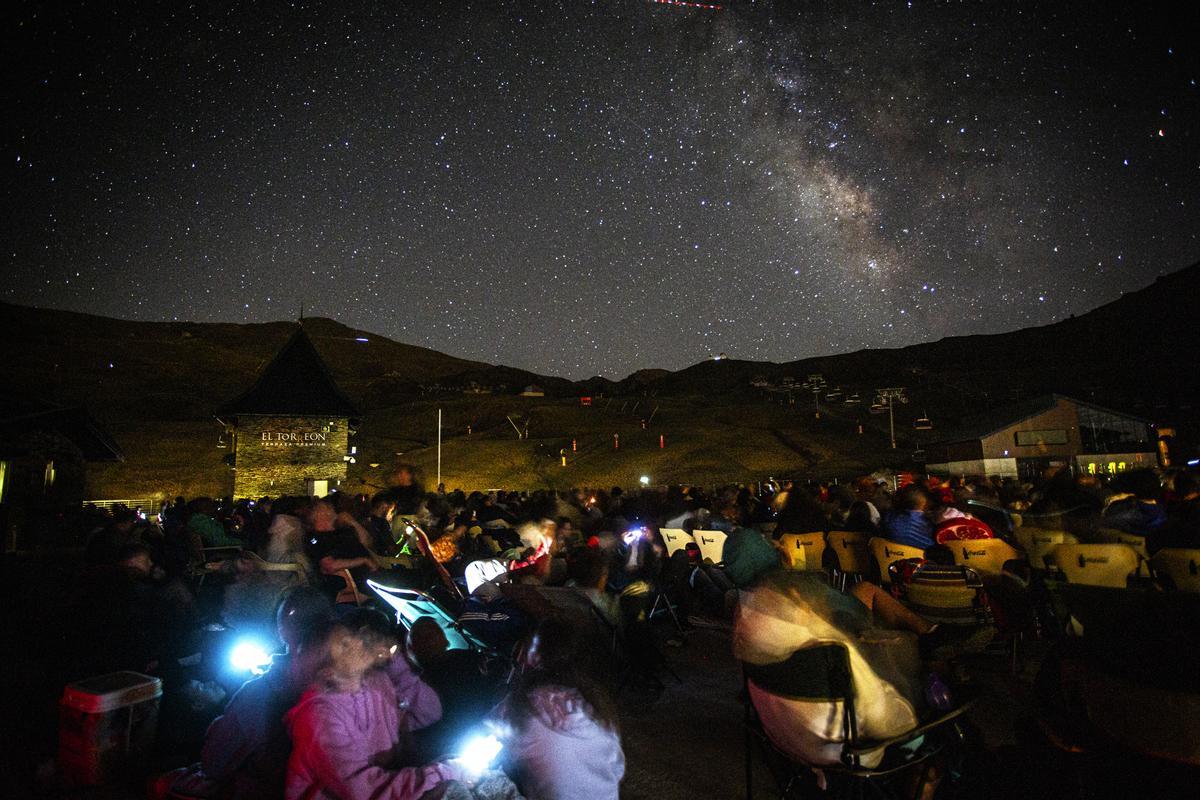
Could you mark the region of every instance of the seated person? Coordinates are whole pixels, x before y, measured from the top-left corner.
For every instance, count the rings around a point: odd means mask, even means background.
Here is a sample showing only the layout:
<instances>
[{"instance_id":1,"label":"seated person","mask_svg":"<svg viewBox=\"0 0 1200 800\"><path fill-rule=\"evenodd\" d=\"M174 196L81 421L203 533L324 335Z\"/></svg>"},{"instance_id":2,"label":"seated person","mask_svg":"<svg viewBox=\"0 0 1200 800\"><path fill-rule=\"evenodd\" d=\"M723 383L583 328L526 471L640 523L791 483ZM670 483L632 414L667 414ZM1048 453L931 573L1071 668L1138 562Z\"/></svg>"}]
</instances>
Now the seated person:
<instances>
[{"instance_id":1,"label":"seated person","mask_svg":"<svg viewBox=\"0 0 1200 800\"><path fill-rule=\"evenodd\" d=\"M442 708L442 719L424 731L420 739L423 743L422 751L433 759L456 751L465 731L486 717L500 699L498 681L484 673L484 664L481 655L472 650L450 649L444 630L434 618L426 616L414 621L407 638L408 657L420 671L421 679L436 692Z\"/></svg>"},{"instance_id":2,"label":"seated person","mask_svg":"<svg viewBox=\"0 0 1200 800\"><path fill-rule=\"evenodd\" d=\"M420 767L406 766L402 737L441 718L441 709L435 693L416 677L404 659L392 659L399 646L387 617L372 609L359 609L341 625L334 626L328 641L329 659L317 682L284 718L293 743L285 785L285 797L308 800L374 798L415 799L445 782L467 777L455 763L435 763Z\"/></svg>"},{"instance_id":3,"label":"seated person","mask_svg":"<svg viewBox=\"0 0 1200 800\"><path fill-rule=\"evenodd\" d=\"M564 620L549 618L539 626L525 655L521 677L504 702L497 708L496 721L506 748L502 754L510 775L528 800L617 800L626 765L617 725L617 714L613 702L588 671L588 663L578 632Z\"/></svg>"},{"instance_id":4,"label":"seated person","mask_svg":"<svg viewBox=\"0 0 1200 800\"><path fill-rule=\"evenodd\" d=\"M883 516L881 523L882 536L893 542L919 548L923 550L934 544L934 526L925 514L931 502L923 486L913 483L901 488L895 497L893 509Z\"/></svg>"},{"instance_id":5,"label":"seated person","mask_svg":"<svg viewBox=\"0 0 1200 800\"><path fill-rule=\"evenodd\" d=\"M861 739L882 739L900 734L916 726L922 703L920 685L921 665L918 650L918 635L933 633L936 627L909 610L884 591L866 581L856 585L851 595L843 595L810 573L773 570L741 595L733 639L735 656L751 669L786 662L802 650L828 644L842 644L847 650L853 688L858 731ZM769 739L790 758L816 767L840 764L843 736L842 703L821 697L818 690L790 691L785 687L766 685L751 676L747 689ZM875 766L883 755L881 751L863 760L864 765Z\"/></svg>"},{"instance_id":6,"label":"seated person","mask_svg":"<svg viewBox=\"0 0 1200 800\"><path fill-rule=\"evenodd\" d=\"M1147 537L1155 537L1167 524L1167 515L1163 505L1161 484L1156 473L1149 469L1140 469L1124 473L1114 480L1113 489L1119 494L1104 508L1101 525L1131 534Z\"/></svg>"},{"instance_id":7,"label":"seated person","mask_svg":"<svg viewBox=\"0 0 1200 800\"><path fill-rule=\"evenodd\" d=\"M217 518L217 508L215 502L208 498L198 498L191 503L192 512L187 521L186 526L189 531L198 536L204 548L227 547L242 547L246 543L243 539L230 535L223 524Z\"/></svg>"},{"instance_id":8,"label":"seated person","mask_svg":"<svg viewBox=\"0 0 1200 800\"><path fill-rule=\"evenodd\" d=\"M323 576L321 584L327 593L334 597L347 586L340 574L343 570L349 570L354 580L361 586L369 575L379 569L378 564L356 529L336 526L337 515L333 506L325 501L319 501L312 506L309 515L309 530L305 548L306 554Z\"/></svg>"},{"instance_id":9,"label":"seated person","mask_svg":"<svg viewBox=\"0 0 1200 800\"><path fill-rule=\"evenodd\" d=\"M205 779L220 788L219 796L229 798L282 798L290 744L283 723L283 716L296 702L324 663L323 646L334 609L325 595L312 587L297 587L283 597L276 612L276 629L285 651L274 656L267 672L246 682L234 695L221 715L209 725L201 755L201 772L185 775L176 786L182 789L194 788Z\"/></svg>"},{"instance_id":10,"label":"seated person","mask_svg":"<svg viewBox=\"0 0 1200 800\"><path fill-rule=\"evenodd\" d=\"M388 492L379 492L371 499L370 512L364 527L369 534L373 551L379 554L390 555L397 551L397 545L392 532L392 521L395 511L395 501Z\"/></svg>"},{"instance_id":11,"label":"seated person","mask_svg":"<svg viewBox=\"0 0 1200 800\"><path fill-rule=\"evenodd\" d=\"M1172 499L1168 506L1168 518L1166 524L1150 543L1152 550L1156 551L1164 547L1177 548L1200 548L1200 482L1195 473L1181 471L1174 476Z\"/></svg>"},{"instance_id":12,"label":"seated person","mask_svg":"<svg viewBox=\"0 0 1200 800\"><path fill-rule=\"evenodd\" d=\"M494 559L476 561L468 565L465 571L468 594L457 619L462 628L490 647L501 653L509 654L526 633L526 615L502 593L498 582L508 574L505 562Z\"/></svg>"}]
</instances>

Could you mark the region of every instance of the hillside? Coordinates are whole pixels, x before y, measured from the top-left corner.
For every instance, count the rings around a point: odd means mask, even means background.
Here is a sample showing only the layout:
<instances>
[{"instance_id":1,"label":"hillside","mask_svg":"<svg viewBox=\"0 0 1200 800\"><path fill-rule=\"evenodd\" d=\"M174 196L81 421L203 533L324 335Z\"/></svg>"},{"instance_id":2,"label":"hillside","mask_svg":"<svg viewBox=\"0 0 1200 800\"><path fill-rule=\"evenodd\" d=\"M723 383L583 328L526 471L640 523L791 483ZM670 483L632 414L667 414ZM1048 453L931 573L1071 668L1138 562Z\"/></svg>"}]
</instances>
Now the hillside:
<instances>
[{"instance_id":1,"label":"hillside","mask_svg":"<svg viewBox=\"0 0 1200 800\"><path fill-rule=\"evenodd\" d=\"M876 386L908 386L914 405L925 407L930 415L952 418L1023 397L1054 391L1178 424L1194 423L1200 375L1194 367L1200 346L1195 300L1200 294L1200 263L1158 279L1155 283L1082 315L1049 325L1000 334L954 337L898 349L876 349L778 364L735 360L707 361L659 377L644 386L663 395L744 390L757 375L777 383L787 375L801 381L808 374L821 373L831 385L859 392L868 400Z\"/></svg>"},{"instance_id":2,"label":"hillside","mask_svg":"<svg viewBox=\"0 0 1200 800\"><path fill-rule=\"evenodd\" d=\"M351 473L352 488L381 486L386 469L397 457L420 465L432 482L436 468L436 410L444 414L443 474L448 484L475 488L629 484L645 473L656 483L747 480L768 475L847 475L885 465L913 465L909 455L963 415L1052 390L1180 426L1184 440L1196 442L1197 353L1200 337L1193 310L1200 274L1197 264L1093 311L1055 324L996 335L956 337L894 350L871 350L779 364L728 359L700 363L679 371L641 370L616 383L599 377L577 382L457 358L315 317L302 323L341 387L365 413L355 440L360 453ZM0 326L9 387L41 399L83 405L109 428L127 454L126 463L93 469L90 490L93 496L222 493L229 474L213 408L244 390L288 336L294 323L238 324L130 322L82 314L0 304ZM906 386L912 402L896 411L898 450L887 448L887 418L867 412L876 386ZM862 395L856 406L786 386L820 372L831 386ZM919 415L933 418L935 431L916 433L911 423ZM516 397L531 382L545 389L545 398ZM518 439L513 425L529 428L529 439ZM577 403L581 394L596 398L589 408ZM570 453L565 469L559 460L562 449Z\"/></svg>"}]
</instances>

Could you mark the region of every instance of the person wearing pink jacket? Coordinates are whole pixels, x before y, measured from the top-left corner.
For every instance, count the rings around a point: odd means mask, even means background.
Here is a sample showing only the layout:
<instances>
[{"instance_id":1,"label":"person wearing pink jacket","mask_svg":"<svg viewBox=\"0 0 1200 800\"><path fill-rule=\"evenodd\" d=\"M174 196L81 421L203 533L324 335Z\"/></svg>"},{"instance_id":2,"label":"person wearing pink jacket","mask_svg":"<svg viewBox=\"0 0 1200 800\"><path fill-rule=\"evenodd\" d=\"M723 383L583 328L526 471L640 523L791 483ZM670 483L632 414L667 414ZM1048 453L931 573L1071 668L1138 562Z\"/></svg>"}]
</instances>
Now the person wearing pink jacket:
<instances>
[{"instance_id":1,"label":"person wearing pink jacket","mask_svg":"<svg viewBox=\"0 0 1200 800\"><path fill-rule=\"evenodd\" d=\"M284 719L293 743L284 793L288 800L414 800L445 781L468 779L457 765L440 762L418 767L402 766L406 734L438 721L442 708L435 692L415 675L403 657L394 657L399 646L386 617L374 610L362 610L330 633L329 664L318 683L308 690Z\"/></svg>"}]
</instances>

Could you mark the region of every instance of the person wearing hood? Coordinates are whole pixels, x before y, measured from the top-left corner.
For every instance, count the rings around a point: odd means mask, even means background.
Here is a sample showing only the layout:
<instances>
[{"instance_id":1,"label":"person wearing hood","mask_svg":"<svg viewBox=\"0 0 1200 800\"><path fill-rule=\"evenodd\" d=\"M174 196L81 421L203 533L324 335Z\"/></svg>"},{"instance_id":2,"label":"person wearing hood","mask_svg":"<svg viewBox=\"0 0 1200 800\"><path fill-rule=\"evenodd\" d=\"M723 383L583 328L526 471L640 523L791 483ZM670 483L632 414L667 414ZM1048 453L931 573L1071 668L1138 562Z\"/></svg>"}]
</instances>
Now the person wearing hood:
<instances>
[{"instance_id":1,"label":"person wearing hood","mask_svg":"<svg viewBox=\"0 0 1200 800\"><path fill-rule=\"evenodd\" d=\"M276 613L277 636L284 646L284 652L273 656L269 669L263 674L248 681L235 693L222 714L209 725L201 753L200 770L187 770L175 784L176 794L196 794L199 786L218 786L220 796L228 798L277 798L283 796L284 779L290 748L282 716L297 701L323 662L323 646L333 614L332 603L316 589L300 586L283 596Z\"/></svg>"},{"instance_id":2,"label":"person wearing hood","mask_svg":"<svg viewBox=\"0 0 1200 800\"><path fill-rule=\"evenodd\" d=\"M495 711L495 722L505 746L506 769L527 800L617 800L625 768L615 706L601 686L583 670L588 662L579 633L565 621L551 618L539 624L524 657L523 671L517 686Z\"/></svg>"},{"instance_id":3,"label":"person wearing hood","mask_svg":"<svg viewBox=\"0 0 1200 800\"><path fill-rule=\"evenodd\" d=\"M287 800L356 800L360 798L415 800L446 781L469 781L463 769L455 763L435 763L422 766L405 766L407 738L414 731L432 724L441 718L442 708L435 692L417 677L405 659L394 657L400 646L386 617L373 609L359 609L329 635L329 663L319 680L284 717L293 745L284 789Z\"/></svg>"}]
</instances>

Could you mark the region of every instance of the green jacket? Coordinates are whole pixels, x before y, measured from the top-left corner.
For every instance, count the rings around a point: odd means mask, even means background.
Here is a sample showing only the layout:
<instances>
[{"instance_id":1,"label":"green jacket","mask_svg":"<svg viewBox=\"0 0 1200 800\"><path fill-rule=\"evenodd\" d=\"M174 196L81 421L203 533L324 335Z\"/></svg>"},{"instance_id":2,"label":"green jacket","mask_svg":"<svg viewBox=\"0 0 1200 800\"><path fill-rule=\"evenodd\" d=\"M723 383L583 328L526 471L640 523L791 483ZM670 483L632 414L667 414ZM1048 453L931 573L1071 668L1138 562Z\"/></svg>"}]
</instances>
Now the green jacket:
<instances>
[{"instance_id":1,"label":"green jacket","mask_svg":"<svg viewBox=\"0 0 1200 800\"><path fill-rule=\"evenodd\" d=\"M195 513L188 519L187 526L189 530L199 535L205 548L232 546L240 546L244 544L243 540L228 535L221 523L212 517L202 513Z\"/></svg>"},{"instance_id":2,"label":"green jacket","mask_svg":"<svg viewBox=\"0 0 1200 800\"><path fill-rule=\"evenodd\" d=\"M757 577L779 565L779 553L771 542L757 530L741 527L730 532L724 544L723 553L724 570L729 579L740 589L753 582Z\"/></svg>"}]
</instances>

